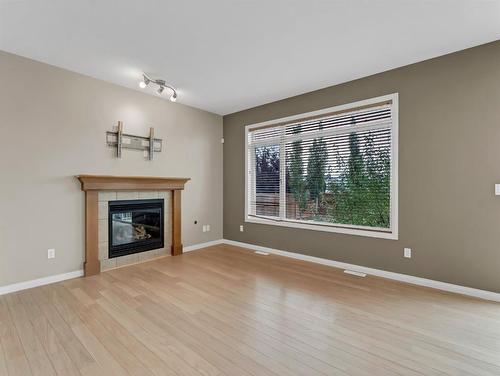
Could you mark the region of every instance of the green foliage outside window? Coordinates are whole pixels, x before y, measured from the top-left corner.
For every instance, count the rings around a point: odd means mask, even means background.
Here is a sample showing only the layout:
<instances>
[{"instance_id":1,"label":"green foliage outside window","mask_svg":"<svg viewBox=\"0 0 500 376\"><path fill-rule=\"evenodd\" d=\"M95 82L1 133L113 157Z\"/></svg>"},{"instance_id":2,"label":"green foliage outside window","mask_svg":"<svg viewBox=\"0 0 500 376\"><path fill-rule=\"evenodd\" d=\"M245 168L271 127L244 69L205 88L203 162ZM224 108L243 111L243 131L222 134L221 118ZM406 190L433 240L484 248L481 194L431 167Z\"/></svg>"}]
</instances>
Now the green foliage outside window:
<instances>
[{"instance_id":1,"label":"green foliage outside window","mask_svg":"<svg viewBox=\"0 0 500 376\"><path fill-rule=\"evenodd\" d=\"M288 187L287 191L289 191L293 194L295 201L299 208L299 218L301 213L307 206L307 194L306 183L304 178L303 157L303 152L302 141L293 141L289 159L289 164L287 180ZM299 127L295 127L292 133L299 133Z\"/></svg>"},{"instance_id":2,"label":"green foliage outside window","mask_svg":"<svg viewBox=\"0 0 500 376\"><path fill-rule=\"evenodd\" d=\"M371 131L361 135L354 132L348 135L348 152L340 153L338 147L334 144L329 147L323 138L314 139L309 147L304 148L304 141L293 141L289 147L286 159L286 184L287 200L293 200L298 209L293 212L294 219L287 213L287 219L306 220L382 228L390 228L390 195L391 161L389 144L377 145ZM272 179L274 187L279 188L279 155L275 149L267 151L265 147L256 154L258 167L256 180L259 180L259 171L267 171L261 176L269 181L269 176L276 176ZM279 190L266 190L275 193L279 196ZM257 187L257 193L266 191ZM299 130L298 126L292 133L297 134Z\"/></svg>"},{"instance_id":3,"label":"green foliage outside window","mask_svg":"<svg viewBox=\"0 0 500 376\"><path fill-rule=\"evenodd\" d=\"M371 134L365 137L364 144L365 148L364 153L360 153L359 138L355 132L349 135L349 146L350 154L347 161L337 154L337 168L341 172L338 177L330 180L329 189L333 198L333 203L328 209L329 221L342 224L349 224L385 228L390 228L390 153L388 149L375 148Z\"/></svg>"}]
</instances>

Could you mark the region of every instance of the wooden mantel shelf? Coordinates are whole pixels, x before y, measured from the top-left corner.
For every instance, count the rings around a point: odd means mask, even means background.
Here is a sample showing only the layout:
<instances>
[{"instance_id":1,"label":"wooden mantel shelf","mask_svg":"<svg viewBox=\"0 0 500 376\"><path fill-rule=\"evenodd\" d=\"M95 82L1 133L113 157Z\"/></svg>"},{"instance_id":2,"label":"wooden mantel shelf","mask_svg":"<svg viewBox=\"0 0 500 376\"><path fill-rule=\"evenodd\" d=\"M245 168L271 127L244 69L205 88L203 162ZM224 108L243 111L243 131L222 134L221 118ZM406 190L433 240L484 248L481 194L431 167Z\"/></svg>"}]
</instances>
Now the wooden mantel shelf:
<instances>
[{"instance_id":1,"label":"wooden mantel shelf","mask_svg":"<svg viewBox=\"0 0 500 376\"><path fill-rule=\"evenodd\" d=\"M147 191L176 190L183 190L186 182L190 180L189 178L158 177L140 176L121 176L99 175L78 175L77 177L81 183L82 189L84 191L94 190L101 191L138 191L143 190Z\"/></svg>"},{"instance_id":2,"label":"wooden mantel shelf","mask_svg":"<svg viewBox=\"0 0 500 376\"><path fill-rule=\"evenodd\" d=\"M75 176L81 182L81 188L85 193L85 257L84 270L85 276L95 275L100 273L100 266L98 246L98 191L172 191L172 240L171 253L173 256L183 254L183 249L181 235L181 192L189 178L156 177L138 176L83 175L82 175Z\"/></svg>"}]
</instances>

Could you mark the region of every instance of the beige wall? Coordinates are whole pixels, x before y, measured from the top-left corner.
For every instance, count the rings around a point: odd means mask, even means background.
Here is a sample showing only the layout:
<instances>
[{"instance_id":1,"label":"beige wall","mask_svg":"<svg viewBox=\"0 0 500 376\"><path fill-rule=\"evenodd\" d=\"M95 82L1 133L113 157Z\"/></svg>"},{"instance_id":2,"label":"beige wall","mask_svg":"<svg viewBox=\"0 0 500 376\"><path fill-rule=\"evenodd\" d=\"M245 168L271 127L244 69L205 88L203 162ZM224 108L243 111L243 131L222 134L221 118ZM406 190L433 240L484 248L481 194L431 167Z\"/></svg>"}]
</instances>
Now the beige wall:
<instances>
[{"instance_id":1,"label":"beige wall","mask_svg":"<svg viewBox=\"0 0 500 376\"><path fill-rule=\"evenodd\" d=\"M500 197L494 197L494 183L500 183L500 42L492 43L427 61L243 111L224 117L224 238L295 252L482 289L500 292ZM387 240L257 224L244 223L244 126L250 124L388 94L399 92L399 241ZM413 248L413 258L405 260L402 256L404 246ZM239 224L245 224L245 232L239 232Z\"/></svg>"},{"instance_id":2,"label":"beige wall","mask_svg":"<svg viewBox=\"0 0 500 376\"><path fill-rule=\"evenodd\" d=\"M144 175L190 177L183 196L183 240L185 246L222 238L222 120L220 116L157 98L0 51L0 286L81 269L84 255L84 196L74 175L81 174ZM123 159L116 159L111 148L106 147L104 131L111 130L118 120L123 120L126 133L147 135L150 126L155 126L155 135L164 140L164 150L151 162L144 159L141 152L123 150ZM47 260L47 248L56 248L56 259ZM202 224L211 224L211 232L202 233Z\"/></svg>"}]
</instances>

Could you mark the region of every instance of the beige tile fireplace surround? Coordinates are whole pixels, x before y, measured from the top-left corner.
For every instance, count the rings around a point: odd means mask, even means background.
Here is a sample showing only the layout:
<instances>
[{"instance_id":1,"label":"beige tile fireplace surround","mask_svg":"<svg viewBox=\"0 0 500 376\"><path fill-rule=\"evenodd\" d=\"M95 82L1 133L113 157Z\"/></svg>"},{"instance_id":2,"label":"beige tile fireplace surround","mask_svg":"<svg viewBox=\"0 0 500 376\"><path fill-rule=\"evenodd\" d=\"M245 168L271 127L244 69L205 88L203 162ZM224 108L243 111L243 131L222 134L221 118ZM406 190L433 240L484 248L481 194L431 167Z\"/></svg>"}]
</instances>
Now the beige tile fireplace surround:
<instances>
[{"instance_id":1,"label":"beige tile fireplace surround","mask_svg":"<svg viewBox=\"0 0 500 376\"><path fill-rule=\"evenodd\" d=\"M98 238L100 269L103 271L148 260L155 258L167 256L171 254L172 236L172 219L171 191L110 191L100 191L98 194ZM120 200L141 200L144 199L164 199L164 247L160 249L156 249L110 259L108 249L109 245L108 222L109 201Z\"/></svg>"},{"instance_id":2,"label":"beige tile fireplace surround","mask_svg":"<svg viewBox=\"0 0 500 376\"><path fill-rule=\"evenodd\" d=\"M181 192L189 178L151 177L133 176L78 175L77 177L81 184L81 188L85 193L85 255L84 272L85 276L98 274L102 271L170 254L174 256L182 254L183 250L181 232ZM108 216L109 202L116 200L130 200L149 199L158 198L164 200L164 248L109 259L108 254Z\"/></svg>"}]
</instances>

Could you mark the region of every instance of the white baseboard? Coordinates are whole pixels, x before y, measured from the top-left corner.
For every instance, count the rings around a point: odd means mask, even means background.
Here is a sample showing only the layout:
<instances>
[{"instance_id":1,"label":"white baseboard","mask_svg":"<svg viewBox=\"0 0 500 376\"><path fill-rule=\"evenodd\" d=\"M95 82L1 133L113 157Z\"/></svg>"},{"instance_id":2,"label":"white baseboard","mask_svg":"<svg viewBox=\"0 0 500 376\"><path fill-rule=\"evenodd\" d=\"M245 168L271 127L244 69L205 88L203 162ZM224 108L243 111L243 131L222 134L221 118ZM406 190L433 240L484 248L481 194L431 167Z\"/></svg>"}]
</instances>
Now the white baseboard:
<instances>
[{"instance_id":1,"label":"white baseboard","mask_svg":"<svg viewBox=\"0 0 500 376\"><path fill-rule=\"evenodd\" d=\"M41 278L13 284L2 286L0 286L0 296L6 294L45 285L62 281L83 276L85 271L81 270L78 270L72 272L56 275ZM188 246L183 248L183 252L188 252L203 248L215 245L222 244L224 240L221 239L213 241ZM151 261L150 259L145 261Z\"/></svg>"},{"instance_id":2,"label":"white baseboard","mask_svg":"<svg viewBox=\"0 0 500 376\"><path fill-rule=\"evenodd\" d=\"M183 248L183 252L188 252L216 245L221 244L223 244L224 241L222 239L218 239L218 240L211 241L203 243L195 244L196 245L187 246Z\"/></svg>"},{"instance_id":3,"label":"white baseboard","mask_svg":"<svg viewBox=\"0 0 500 376\"><path fill-rule=\"evenodd\" d=\"M413 276L402 274L376 269L335 261L306 255L246 243L224 239L222 243L259 251L266 252L282 256L320 264L367 274L408 283L432 288L454 293L470 296L493 301L500 302L500 293L493 292L442 282Z\"/></svg>"},{"instance_id":4,"label":"white baseboard","mask_svg":"<svg viewBox=\"0 0 500 376\"><path fill-rule=\"evenodd\" d=\"M188 252L220 244L227 244L249 249L320 264L367 274L417 285L470 296L493 301L500 302L500 294L493 292L437 281L403 274L365 267L296 253L231 240L223 239L207 242L184 247L183 251ZM71 272L3 286L0 286L0 295L6 294L22 290L45 285L62 281L83 276L83 269Z\"/></svg>"},{"instance_id":5,"label":"white baseboard","mask_svg":"<svg viewBox=\"0 0 500 376\"><path fill-rule=\"evenodd\" d=\"M57 275L50 276L28 281L12 284L4 286L0 286L0 295L2 295L18 291L32 288L62 281L79 277L83 276L84 273L83 270L79 270L71 272Z\"/></svg>"}]
</instances>

